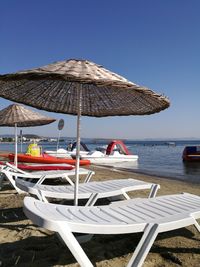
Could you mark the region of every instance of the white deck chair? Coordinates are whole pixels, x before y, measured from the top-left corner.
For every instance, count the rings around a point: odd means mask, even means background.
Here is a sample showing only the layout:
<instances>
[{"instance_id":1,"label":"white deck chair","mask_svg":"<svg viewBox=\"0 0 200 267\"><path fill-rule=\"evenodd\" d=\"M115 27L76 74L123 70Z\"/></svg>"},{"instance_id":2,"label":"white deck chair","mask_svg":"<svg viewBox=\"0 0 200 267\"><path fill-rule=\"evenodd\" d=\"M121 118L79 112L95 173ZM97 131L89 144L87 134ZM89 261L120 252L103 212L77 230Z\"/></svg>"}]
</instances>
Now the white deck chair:
<instances>
[{"instance_id":1,"label":"white deck chair","mask_svg":"<svg viewBox=\"0 0 200 267\"><path fill-rule=\"evenodd\" d=\"M3 179L6 178L12 185L16 190L19 194L20 193L24 192L20 190L16 185L16 178L21 178L30 180L37 179L39 180L35 183L37 184L41 184L43 183L45 179L51 179L60 178L65 180L71 184L72 185L74 184L70 178L70 176L75 176L75 171L74 169L70 170L59 170L47 171L27 172L20 170L14 166L14 168L9 166L10 164L4 167L0 172L0 179L2 184ZM95 172L87 169L81 168L79 170L79 174L82 175L86 175L84 182L89 182L89 181L94 173Z\"/></svg>"},{"instance_id":2,"label":"white deck chair","mask_svg":"<svg viewBox=\"0 0 200 267\"><path fill-rule=\"evenodd\" d=\"M75 169L67 170L57 170L41 171L37 171L27 172L22 170L18 168L14 165L10 164L11 163L6 162L6 167L3 169L8 169L15 172L20 173L27 175L28 175L32 174L37 175L41 177L43 174L46 178L47 174L50 178L59 177L61 176L59 175L64 175L63 178L65 178L68 176L72 176L75 175ZM87 169L81 168L79 168L80 172L80 175L87 175L84 181L85 182L89 182L93 174L94 176L95 172ZM39 184L43 182L45 180L43 179L39 180L38 181ZM74 184L73 183L70 178L68 182L72 184ZM67 172L67 175L66 174Z\"/></svg>"},{"instance_id":3,"label":"white deck chair","mask_svg":"<svg viewBox=\"0 0 200 267\"><path fill-rule=\"evenodd\" d=\"M24 211L27 217L34 223L41 227L57 232L63 240L78 262L83 267L92 267L92 264L75 237L73 233L102 234L119 234L143 232L143 235L130 260L127 267L141 267L158 234L164 232L188 226L193 224L200 232L200 227L196 220L200 217L200 197L185 193L183 194L171 195L145 199L133 199L116 202L112 204L104 206L68 206L42 202L31 197L25 197L24 202Z\"/></svg>"},{"instance_id":4,"label":"white deck chair","mask_svg":"<svg viewBox=\"0 0 200 267\"><path fill-rule=\"evenodd\" d=\"M160 187L159 185L146 182L129 178L130 179L122 179L102 181L95 181L87 183L79 183L79 190L78 195L79 199L88 199L86 205L93 205L98 199L102 198L106 198L116 196L122 196L126 199L130 199L127 193L131 191L140 190L150 189L149 197L155 197L157 191ZM48 203L48 198L55 198L73 200L74 198L74 185L54 185L36 184L20 179L16 179L16 186L20 189L24 191L37 196L41 200Z\"/></svg>"}]
</instances>

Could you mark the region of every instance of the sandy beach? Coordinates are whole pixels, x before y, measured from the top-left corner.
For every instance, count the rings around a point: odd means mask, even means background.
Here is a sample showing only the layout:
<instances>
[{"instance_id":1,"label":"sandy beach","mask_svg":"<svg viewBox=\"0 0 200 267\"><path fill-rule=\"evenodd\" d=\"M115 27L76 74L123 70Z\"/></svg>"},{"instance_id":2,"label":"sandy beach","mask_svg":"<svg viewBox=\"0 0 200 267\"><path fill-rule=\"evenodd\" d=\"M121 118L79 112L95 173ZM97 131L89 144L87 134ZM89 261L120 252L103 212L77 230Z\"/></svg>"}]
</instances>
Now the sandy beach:
<instances>
[{"instance_id":1,"label":"sandy beach","mask_svg":"<svg viewBox=\"0 0 200 267\"><path fill-rule=\"evenodd\" d=\"M69 251L67 247L62 244L54 233L33 225L31 221L26 218L22 211L23 201L25 194L19 195L12 189L10 185L6 184L0 192L0 204L1 208L0 217L0 267L7 267L15 266L26 267L28 266L33 267L39 266L44 267L59 267L64 266L71 267L75 267L79 266ZM144 263L144 267L173 267L177 266L190 267L196 267L200 266L200 235L194 226L184 228L166 233L159 234L153 246ZM96 236L89 242L84 244L83 247L94 265L98 267L121 267L126 265L132 254L142 234L129 234L127 235L106 235ZM187 192L200 195L200 185L187 183L160 177L155 177L122 171L118 171L111 169L91 166L90 169L96 170L92 180L103 180L123 178L133 178L160 184L161 188L157 194L160 195ZM133 197L144 196L149 193L146 191L138 191L130 194Z\"/></svg>"}]
</instances>

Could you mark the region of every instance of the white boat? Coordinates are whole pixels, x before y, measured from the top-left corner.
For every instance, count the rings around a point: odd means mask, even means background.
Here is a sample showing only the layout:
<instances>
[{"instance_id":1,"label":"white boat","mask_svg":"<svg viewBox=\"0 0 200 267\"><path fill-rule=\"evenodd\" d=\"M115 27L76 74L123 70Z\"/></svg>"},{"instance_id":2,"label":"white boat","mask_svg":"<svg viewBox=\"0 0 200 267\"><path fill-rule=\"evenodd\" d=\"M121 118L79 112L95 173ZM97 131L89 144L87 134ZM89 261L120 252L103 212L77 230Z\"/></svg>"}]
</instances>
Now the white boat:
<instances>
[{"instance_id":1,"label":"white boat","mask_svg":"<svg viewBox=\"0 0 200 267\"><path fill-rule=\"evenodd\" d=\"M44 152L49 155L52 156L62 158L71 158L71 153L73 153L65 149L61 148L57 150L52 151L54 150L45 150Z\"/></svg>"},{"instance_id":2,"label":"white boat","mask_svg":"<svg viewBox=\"0 0 200 267\"><path fill-rule=\"evenodd\" d=\"M76 157L76 149L72 150L74 151L69 151L65 149L61 148L55 151L47 150L46 149L45 153L55 157L64 158L72 158ZM88 151L80 151L80 155L84 155L88 154Z\"/></svg>"},{"instance_id":3,"label":"white boat","mask_svg":"<svg viewBox=\"0 0 200 267\"><path fill-rule=\"evenodd\" d=\"M138 158L138 155L134 155L129 152L127 148L123 142L118 140L114 140L108 145L106 150L105 151L105 152L94 150L96 151L91 151L86 154L82 155L81 154L81 159L86 159L90 160L91 163L96 164L108 164L122 162L137 162Z\"/></svg>"},{"instance_id":4,"label":"white boat","mask_svg":"<svg viewBox=\"0 0 200 267\"><path fill-rule=\"evenodd\" d=\"M60 148L57 150L46 150L44 151L45 153L55 157L64 158L75 158L76 156L76 142L68 144L67 149ZM81 142L81 146L80 155L84 155L88 154L90 150L89 150L85 144Z\"/></svg>"},{"instance_id":5,"label":"white boat","mask_svg":"<svg viewBox=\"0 0 200 267\"><path fill-rule=\"evenodd\" d=\"M91 163L96 164L104 164L109 163L124 162L137 161L138 159L138 155L127 155L121 154L117 151L116 151L111 155L107 155L99 151L92 151L85 155L81 155L81 159L86 159L90 160Z\"/></svg>"}]
</instances>

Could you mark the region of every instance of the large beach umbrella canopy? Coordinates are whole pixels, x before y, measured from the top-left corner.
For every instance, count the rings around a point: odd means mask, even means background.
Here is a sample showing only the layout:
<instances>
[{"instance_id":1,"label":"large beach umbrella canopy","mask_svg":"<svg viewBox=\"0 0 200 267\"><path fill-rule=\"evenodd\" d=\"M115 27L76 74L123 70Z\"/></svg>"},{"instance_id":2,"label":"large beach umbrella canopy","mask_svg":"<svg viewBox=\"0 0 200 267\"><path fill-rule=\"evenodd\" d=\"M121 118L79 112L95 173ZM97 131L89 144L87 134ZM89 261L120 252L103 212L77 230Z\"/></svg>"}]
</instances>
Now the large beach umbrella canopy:
<instances>
[{"instance_id":1,"label":"large beach umbrella canopy","mask_svg":"<svg viewBox=\"0 0 200 267\"><path fill-rule=\"evenodd\" d=\"M6 108L0 111L0 126L13 127L15 127L15 163L17 166L17 126L20 127L27 127L44 125L49 124L55 121L55 119L45 116L36 112L32 111L21 105L17 104L13 104L11 105L10 105Z\"/></svg>"},{"instance_id":2,"label":"large beach umbrella canopy","mask_svg":"<svg viewBox=\"0 0 200 267\"><path fill-rule=\"evenodd\" d=\"M97 117L133 115L146 115L155 113L168 108L170 104L169 100L165 97L156 93L145 87L140 86L131 82L124 78L106 69L101 66L86 60L78 60L72 59L70 60L58 62L38 68L18 72L12 74L0 75L0 96L10 100L22 103L41 109L53 112L63 113L77 115L77 138L76 171L75 194L75 204L77 204L78 186L78 181L80 141L80 119L81 115Z\"/></svg>"}]
</instances>

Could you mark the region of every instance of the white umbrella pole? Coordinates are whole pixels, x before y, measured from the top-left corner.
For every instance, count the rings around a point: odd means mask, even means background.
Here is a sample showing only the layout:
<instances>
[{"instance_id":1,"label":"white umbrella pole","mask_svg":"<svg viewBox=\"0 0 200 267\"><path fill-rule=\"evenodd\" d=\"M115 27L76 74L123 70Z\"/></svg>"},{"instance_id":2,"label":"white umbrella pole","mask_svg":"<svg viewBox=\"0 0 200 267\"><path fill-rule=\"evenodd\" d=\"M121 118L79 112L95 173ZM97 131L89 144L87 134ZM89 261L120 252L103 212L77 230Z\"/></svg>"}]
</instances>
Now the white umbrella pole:
<instances>
[{"instance_id":1,"label":"white umbrella pole","mask_svg":"<svg viewBox=\"0 0 200 267\"><path fill-rule=\"evenodd\" d=\"M18 143L17 136L17 125L15 122L15 152L14 163L16 167L17 165L17 141Z\"/></svg>"},{"instance_id":2,"label":"white umbrella pole","mask_svg":"<svg viewBox=\"0 0 200 267\"><path fill-rule=\"evenodd\" d=\"M60 134L60 129L59 131L57 143L56 155L57 157L58 148L59 148Z\"/></svg>"},{"instance_id":3,"label":"white umbrella pole","mask_svg":"<svg viewBox=\"0 0 200 267\"><path fill-rule=\"evenodd\" d=\"M79 85L78 88L78 105L77 128L77 133L76 150L76 162L75 177L75 181L74 198L74 205L77 206L78 204L78 194L79 176L79 172L80 154L80 124L81 120L82 102L82 85Z\"/></svg>"},{"instance_id":4,"label":"white umbrella pole","mask_svg":"<svg viewBox=\"0 0 200 267\"><path fill-rule=\"evenodd\" d=\"M22 129L20 132L20 137L21 141L20 139L21 143L21 154L22 152L22 142L23 144L22 135Z\"/></svg>"}]
</instances>

